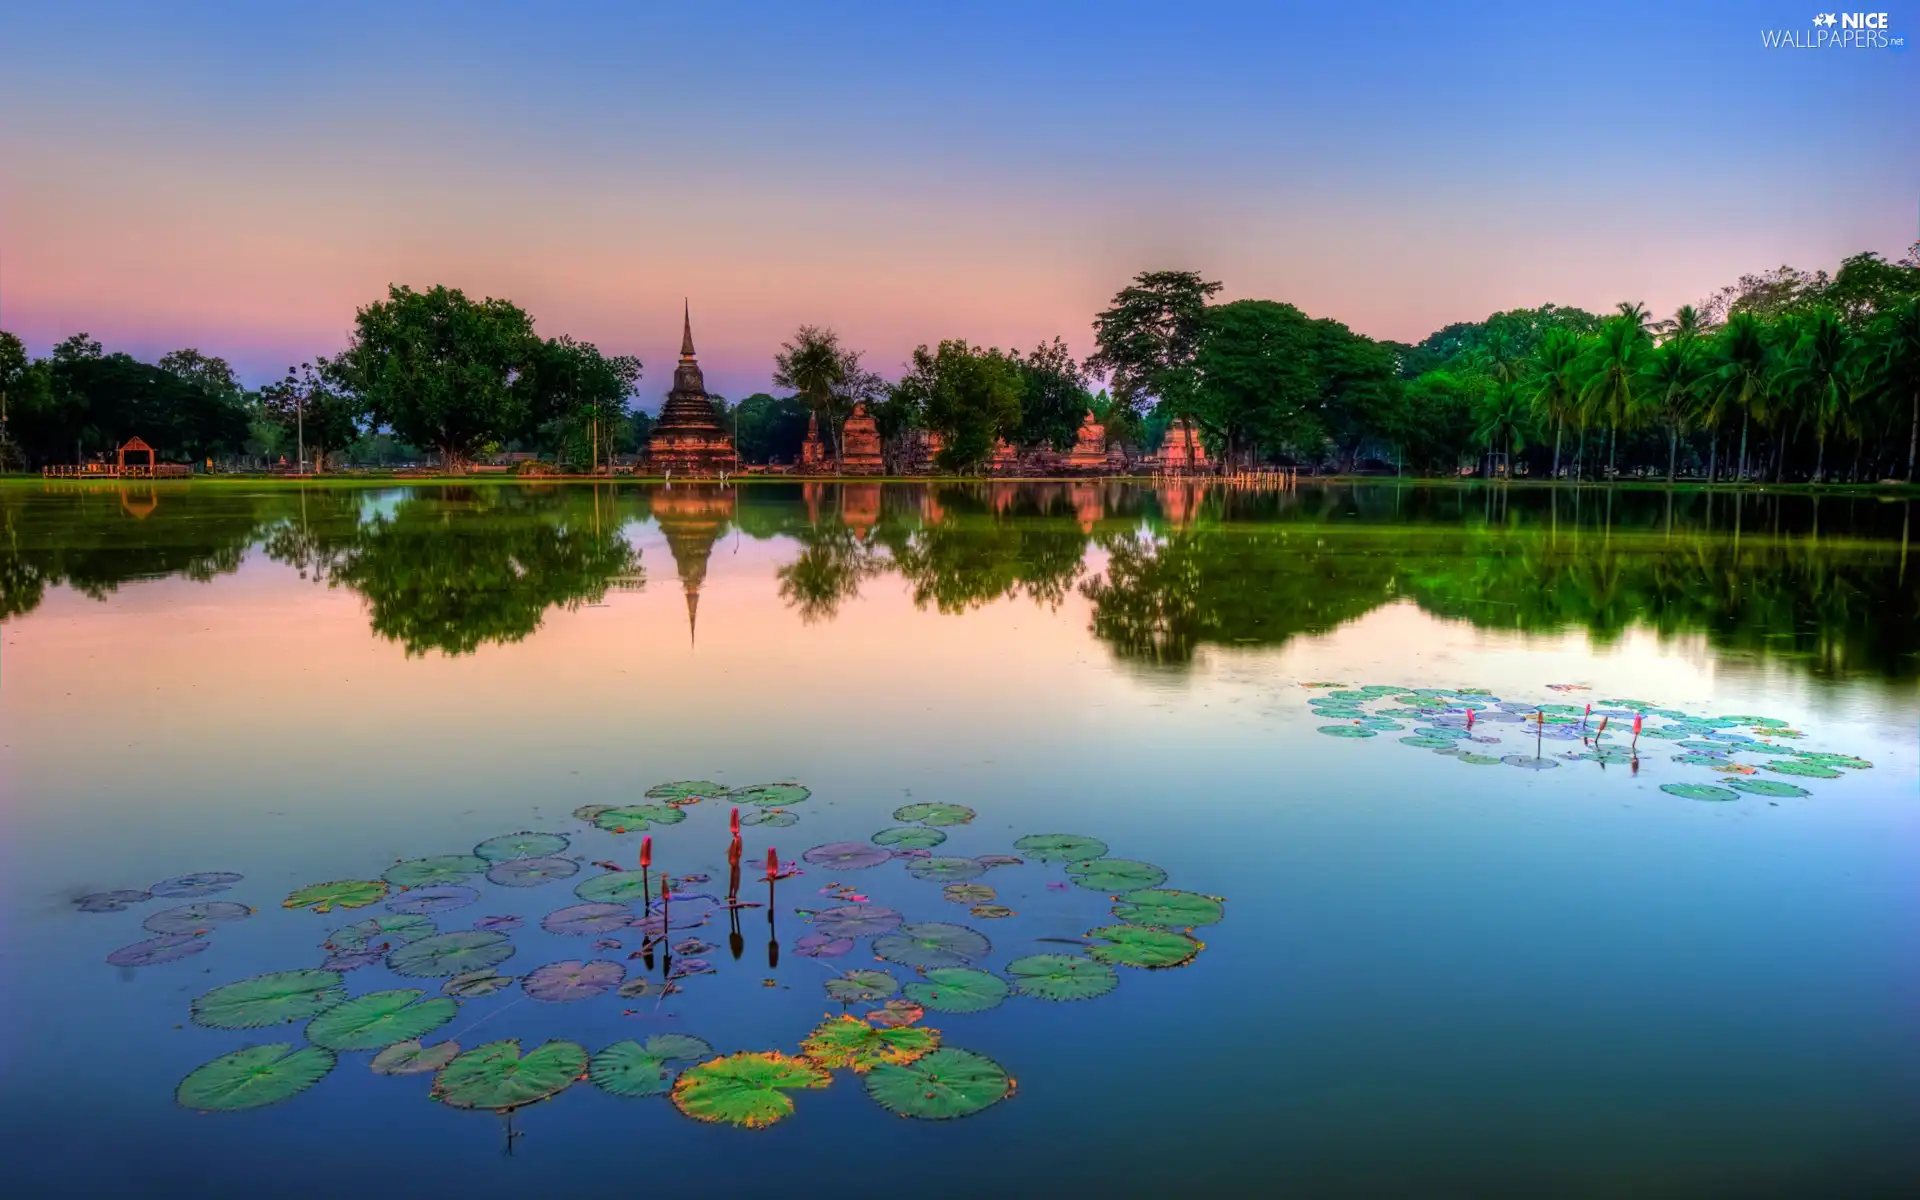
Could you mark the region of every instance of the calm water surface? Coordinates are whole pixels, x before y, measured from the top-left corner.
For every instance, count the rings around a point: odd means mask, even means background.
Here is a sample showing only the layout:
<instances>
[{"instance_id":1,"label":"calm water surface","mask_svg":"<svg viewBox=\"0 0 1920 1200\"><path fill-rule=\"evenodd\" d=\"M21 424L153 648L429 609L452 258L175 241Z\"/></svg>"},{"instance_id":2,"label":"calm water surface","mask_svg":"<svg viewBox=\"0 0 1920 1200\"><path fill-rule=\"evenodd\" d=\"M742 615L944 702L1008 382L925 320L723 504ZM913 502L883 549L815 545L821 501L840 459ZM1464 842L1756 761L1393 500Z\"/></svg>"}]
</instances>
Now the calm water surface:
<instances>
[{"instance_id":1,"label":"calm water surface","mask_svg":"<svg viewBox=\"0 0 1920 1200\"><path fill-rule=\"evenodd\" d=\"M24 1195L531 1195L594 1188L880 1193L1894 1195L1920 1176L1920 803L1920 562L1909 562L1912 506L1864 498L1362 487L1263 495L1109 485L755 486L739 488L0 488L0 789L4 794L4 1143ZM527 889L474 880L479 902L432 917L446 931L492 914L526 917L502 973L595 957L642 975L635 934L616 949L540 929L608 859L631 867L639 837L599 830L573 814L684 779L807 784L794 824L747 827L747 863L874 835L914 801L972 806L936 855L1008 854L1026 833L1084 833L1225 905L1196 960L1177 970L1120 969L1114 991L1070 1004L1016 996L988 1013L927 1015L946 1043L992 1057L1019 1081L1013 1096L964 1121L897 1120L844 1071L765 1131L698 1124L661 1099L617 1098L584 1081L504 1121L433 1102L430 1076L377 1077L360 1050L283 1104L215 1115L178 1107L173 1089L197 1065L247 1045L302 1041L303 1022L247 1031L196 1027L192 998L255 973L320 966L329 932L385 910L283 910L288 893L525 829L566 834L578 875ZM792 1050L834 1005L821 985L843 969L911 966L798 953L833 881L920 921L964 922L993 941L973 962L992 971L1113 922L1111 898L1033 860L980 875L1016 917L976 916L896 861L854 872L806 864L766 908L694 929L715 969L662 1000L531 1001L516 987L472 1001L427 1040L607 1043L679 1031L732 1050ZM209 870L246 876L219 896L259 911L215 928L191 958L128 969L104 961L176 898L79 912L77 898ZM662 866L725 880L726 803L705 801L653 833ZM1575 725L1527 726L1525 707L1660 707L1634 752L1621 715L1594 752ZM350 994L417 985L378 963L345 973ZM1797 752L1852 755L1873 765L1776 771ZM1693 783L1716 802L1661 791Z\"/></svg>"}]
</instances>

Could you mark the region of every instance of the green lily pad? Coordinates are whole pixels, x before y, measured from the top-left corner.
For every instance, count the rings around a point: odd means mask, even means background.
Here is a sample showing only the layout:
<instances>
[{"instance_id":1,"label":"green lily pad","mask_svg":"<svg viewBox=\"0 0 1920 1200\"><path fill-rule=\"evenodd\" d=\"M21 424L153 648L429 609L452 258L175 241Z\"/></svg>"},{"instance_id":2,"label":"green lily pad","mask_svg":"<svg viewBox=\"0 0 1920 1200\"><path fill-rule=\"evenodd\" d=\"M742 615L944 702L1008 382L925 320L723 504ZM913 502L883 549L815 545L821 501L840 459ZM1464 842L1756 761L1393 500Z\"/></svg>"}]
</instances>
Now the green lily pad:
<instances>
[{"instance_id":1,"label":"green lily pad","mask_svg":"<svg viewBox=\"0 0 1920 1200\"><path fill-rule=\"evenodd\" d=\"M810 797L810 789L797 784L783 783L753 785L728 791L725 798L739 803L767 807L783 807L803 802Z\"/></svg>"},{"instance_id":2,"label":"green lily pad","mask_svg":"<svg viewBox=\"0 0 1920 1200\"><path fill-rule=\"evenodd\" d=\"M762 1128L786 1117L794 1110L792 1100L785 1093L791 1090L825 1088L831 1080L827 1071L807 1059L774 1052L755 1053L745 1052L704 1062L683 1072L672 1088L671 1100L681 1112L703 1122L724 1123L746 1128Z\"/></svg>"},{"instance_id":3,"label":"green lily pad","mask_svg":"<svg viewBox=\"0 0 1920 1200\"><path fill-rule=\"evenodd\" d=\"M878 1001L895 995L899 989L897 981L886 971L868 969L849 970L839 977L824 981L825 990L832 998L843 1003L858 1003Z\"/></svg>"},{"instance_id":4,"label":"green lily pad","mask_svg":"<svg viewBox=\"0 0 1920 1200\"><path fill-rule=\"evenodd\" d=\"M908 1063L939 1048L939 1038L935 1031L917 1025L877 1028L860 1019L845 1015L830 1018L817 1027L801 1044L801 1054L821 1066L831 1069L850 1069L861 1075L880 1065Z\"/></svg>"},{"instance_id":5,"label":"green lily pad","mask_svg":"<svg viewBox=\"0 0 1920 1200\"><path fill-rule=\"evenodd\" d=\"M1501 761L1499 757L1482 754L1462 752L1456 756L1455 760L1472 765L1481 766L1500 765Z\"/></svg>"},{"instance_id":6,"label":"green lily pad","mask_svg":"<svg viewBox=\"0 0 1920 1200\"><path fill-rule=\"evenodd\" d=\"M966 824L974 820L977 814L972 808L950 803L916 803L903 806L895 810L892 815L896 821L921 823L930 826L948 826Z\"/></svg>"},{"instance_id":7,"label":"green lily pad","mask_svg":"<svg viewBox=\"0 0 1920 1200\"><path fill-rule=\"evenodd\" d=\"M1793 776L1822 779L1835 779L1841 777L1842 772L1830 766L1815 762L1810 762L1800 759L1787 759L1775 758L1761 765L1764 769Z\"/></svg>"},{"instance_id":8,"label":"green lily pad","mask_svg":"<svg viewBox=\"0 0 1920 1200\"><path fill-rule=\"evenodd\" d=\"M648 789L645 794L646 798L683 801L691 799L717 799L729 796L729 789L717 782L706 780L692 780L662 783Z\"/></svg>"},{"instance_id":9,"label":"green lily pad","mask_svg":"<svg viewBox=\"0 0 1920 1200\"><path fill-rule=\"evenodd\" d=\"M1373 694L1369 693L1363 689L1346 689L1324 693L1326 700L1364 703L1374 698Z\"/></svg>"},{"instance_id":10,"label":"green lily pad","mask_svg":"<svg viewBox=\"0 0 1920 1200\"><path fill-rule=\"evenodd\" d=\"M1066 875L1080 887L1100 892L1113 893L1132 891L1155 887L1167 880L1167 873L1156 865L1132 860L1106 858L1070 864L1066 867Z\"/></svg>"},{"instance_id":11,"label":"green lily pad","mask_svg":"<svg viewBox=\"0 0 1920 1200\"><path fill-rule=\"evenodd\" d=\"M457 1056L435 1077L431 1097L454 1108L505 1111L551 1097L569 1086L585 1072L589 1057L585 1049L574 1042L551 1040L522 1056L517 1038L484 1044Z\"/></svg>"},{"instance_id":12,"label":"green lily pad","mask_svg":"<svg viewBox=\"0 0 1920 1200\"><path fill-rule=\"evenodd\" d=\"M439 934L395 949L388 955L387 965L395 974L413 978L451 977L494 966L512 956L515 950L506 934L490 931L466 930Z\"/></svg>"},{"instance_id":13,"label":"green lily pad","mask_svg":"<svg viewBox=\"0 0 1920 1200\"><path fill-rule=\"evenodd\" d=\"M364 907L380 900L387 894L388 885L385 881L341 880L309 885L293 892L283 902L283 907L288 909L311 908L314 912L324 914L337 908L350 909Z\"/></svg>"},{"instance_id":14,"label":"green lily pad","mask_svg":"<svg viewBox=\"0 0 1920 1200\"><path fill-rule=\"evenodd\" d=\"M1717 801L1721 802L1737 800L1740 794L1726 788L1703 784L1687 783L1667 783L1660 785L1660 791L1683 798L1700 801Z\"/></svg>"},{"instance_id":15,"label":"green lily pad","mask_svg":"<svg viewBox=\"0 0 1920 1200\"><path fill-rule=\"evenodd\" d=\"M871 841L877 845L905 849L930 849L945 842L949 836L941 829L915 826L885 829L873 835Z\"/></svg>"},{"instance_id":16,"label":"green lily pad","mask_svg":"<svg viewBox=\"0 0 1920 1200\"><path fill-rule=\"evenodd\" d=\"M1378 731L1366 727L1358 724L1346 724L1344 725L1331 725L1318 727L1318 732L1327 736L1354 739L1372 738L1378 736Z\"/></svg>"},{"instance_id":17,"label":"green lily pad","mask_svg":"<svg viewBox=\"0 0 1920 1200\"><path fill-rule=\"evenodd\" d=\"M907 871L916 878L941 883L959 882L978 877L987 869L972 858L936 857L914 860L908 862Z\"/></svg>"},{"instance_id":18,"label":"green lily pad","mask_svg":"<svg viewBox=\"0 0 1920 1200\"><path fill-rule=\"evenodd\" d=\"M458 1009L456 1000L442 996L423 1000L424 992L417 989L399 989L369 993L335 1005L312 1020L305 1029L308 1042L334 1051L377 1050L398 1042L415 1041L441 1027L455 1015Z\"/></svg>"},{"instance_id":19,"label":"green lily pad","mask_svg":"<svg viewBox=\"0 0 1920 1200\"><path fill-rule=\"evenodd\" d=\"M582 900L591 903L625 904L639 902L649 902L659 892L659 877L639 870L607 871L580 884L575 889L575 895Z\"/></svg>"},{"instance_id":20,"label":"green lily pad","mask_svg":"<svg viewBox=\"0 0 1920 1200\"><path fill-rule=\"evenodd\" d=\"M1090 947L1089 954L1097 961L1111 965L1122 965L1150 969L1172 968L1188 964L1205 945L1187 934L1163 929L1131 925L1114 925L1097 928L1086 934L1088 938L1109 943Z\"/></svg>"},{"instance_id":21,"label":"green lily pad","mask_svg":"<svg viewBox=\"0 0 1920 1200\"><path fill-rule=\"evenodd\" d=\"M753 826L764 825L769 828L788 828L798 823L800 815L784 810L768 810L756 808L742 815L741 822L743 826Z\"/></svg>"},{"instance_id":22,"label":"green lily pad","mask_svg":"<svg viewBox=\"0 0 1920 1200\"><path fill-rule=\"evenodd\" d=\"M1692 752L1672 756L1672 761L1685 765L1713 767L1726 765L1733 760L1723 755L1714 755Z\"/></svg>"},{"instance_id":23,"label":"green lily pad","mask_svg":"<svg viewBox=\"0 0 1920 1200\"><path fill-rule=\"evenodd\" d=\"M1380 709L1373 716L1381 718L1391 719L1396 721L1426 719L1430 714L1421 709L1404 707Z\"/></svg>"},{"instance_id":24,"label":"green lily pad","mask_svg":"<svg viewBox=\"0 0 1920 1200\"><path fill-rule=\"evenodd\" d=\"M875 939L872 945L875 955L884 960L919 968L963 966L986 955L992 947L984 934L963 926L942 921L902 925L898 930Z\"/></svg>"},{"instance_id":25,"label":"green lily pad","mask_svg":"<svg viewBox=\"0 0 1920 1200\"><path fill-rule=\"evenodd\" d=\"M488 864L486 860L472 855L441 855L400 862L389 868L381 877L394 887L411 888L447 883L464 883L473 876L485 872Z\"/></svg>"},{"instance_id":26,"label":"green lily pad","mask_svg":"<svg viewBox=\"0 0 1920 1200\"><path fill-rule=\"evenodd\" d=\"M587 1069L590 1081L610 1094L626 1097L641 1097L666 1094L671 1088L669 1064L675 1061L694 1061L711 1055L714 1049L702 1039L675 1033L656 1034L643 1044L633 1040L617 1042L594 1054Z\"/></svg>"},{"instance_id":27,"label":"green lily pad","mask_svg":"<svg viewBox=\"0 0 1920 1200\"><path fill-rule=\"evenodd\" d=\"M1225 915L1222 903L1215 898L1184 891L1156 889L1148 889L1123 895L1113 910L1114 915L1125 923L1178 929L1215 924Z\"/></svg>"},{"instance_id":28,"label":"green lily pad","mask_svg":"<svg viewBox=\"0 0 1920 1200\"><path fill-rule=\"evenodd\" d=\"M997 898L997 891L988 885L973 883L958 883L945 886L942 893L943 899L950 902L969 905L990 902Z\"/></svg>"},{"instance_id":29,"label":"green lily pad","mask_svg":"<svg viewBox=\"0 0 1920 1200\"><path fill-rule=\"evenodd\" d=\"M997 1007L1009 994L1010 986L1004 978L986 971L962 966L925 969L922 980L908 983L903 990L905 996L928 1010L957 1014L981 1012Z\"/></svg>"},{"instance_id":30,"label":"green lily pad","mask_svg":"<svg viewBox=\"0 0 1920 1200\"><path fill-rule=\"evenodd\" d=\"M1061 862L1082 861L1104 857L1108 852L1107 844L1095 838L1068 834L1039 834L1022 837L1015 842L1015 847L1025 855L1043 862Z\"/></svg>"},{"instance_id":31,"label":"green lily pad","mask_svg":"<svg viewBox=\"0 0 1920 1200\"><path fill-rule=\"evenodd\" d=\"M461 999L478 998L493 994L513 984L516 977L499 974L487 967L453 976L442 985L442 992Z\"/></svg>"},{"instance_id":32,"label":"green lily pad","mask_svg":"<svg viewBox=\"0 0 1920 1200\"><path fill-rule=\"evenodd\" d=\"M346 999L341 973L324 970L292 970L259 975L213 989L194 1000L190 1007L191 1019L200 1026L227 1029L253 1029L311 1018Z\"/></svg>"},{"instance_id":33,"label":"green lily pad","mask_svg":"<svg viewBox=\"0 0 1920 1200\"><path fill-rule=\"evenodd\" d=\"M186 1076L176 1088L176 1101L183 1107L204 1111L233 1111L254 1108L282 1101L312 1086L333 1069L336 1055L323 1048L280 1043L244 1048L209 1061Z\"/></svg>"},{"instance_id":34,"label":"green lily pad","mask_svg":"<svg viewBox=\"0 0 1920 1200\"><path fill-rule=\"evenodd\" d=\"M369 1066L378 1075L405 1075L433 1073L442 1069L461 1052L457 1042L447 1040L428 1047L417 1041L404 1041L387 1046L374 1056Z\"/></svg>"},{"instance_id":35,"label":"green lily pad","mask_svg":"<svg viewBox=\"0 0 1920 1200\"><path fill-rule=\"evenodd\" d=\"M576 819L588 823L593 823L599 814L615 806L603 804L589 804L580 806L573 810L572 814Z\"/></svg>"},{"instance_id":36,"label":"green lily pad","mask_svg":"<svg viewBox=\"0 0 1920 1200\"><path fill-rule=\"evenodd\" d=\"M1000 1065L984 1056L965 1050L943 1048L909 1063L878 1066L864 1077L868 1094L880 1107L907 1117L926 1120L948 1120L973 1115L1004 1099L1013 1089L1012 1080Z\"/></svg>"},{"instance_id":37,"label":"green lily pad","mask_svg":"<svg viewBox=\"0 0 1920 1200\"><path fill-rule=\"evenodd\" d=\"M599 814L594 822L599 828L611 832L637 832L646 830L652 826L676 824L686 819L686 814L682 809L667 805L634 805L611 808Z\"/></svg>"},{"instance_id":38,"label":"green lily pad","mask_svg":"<svg viewBox=\"0 0 1920 1200\"><path fill-rule=\"evenodd\" d=\"M1827 752L1798 751L1795 756L1805 761L1827 766L1858 770L1870 769L1873 764L1869 761L1851 755Z\"/></svg>"},{"instance_id":39,"label":"green lily pad","mask_svg":"<svg viewBox=\"0 0 1920 1200\"><path fill-rule=\"evenodd\" d=\"M384 943L391 945L406 944L434 934L437 930L435 923L424 916L412 915L396 915L369 918L333 931L324 944L329 948L342 951L359 951Z\"/></svg>"},{"instance_id":40,"label":"green lily pad","mask_svg":"<svg viewBox=\"0 0 1920 1200\"><path fill-rule=\"evenodd\" d=\"M571 841L564 835L549 833L524 831L488 839L475 846L473 854L490 863L509 860L550 856L566 851Z\"/></svg>"},{"instance_id":41,"label":"green lily pad","mask_svg":"<svg viewBox=\"0 0 1920 1200\"><path fill-rule=\"evenodd\" d=\"M1772 727L1787 727L1789 722L1776 718L1746 714L1732 714L1720 719L1734 724L1748 726L1765 728Z\"/></svg>"},{"instance_id":42,"label":"green lily pad","mask_svg":"<svg viewBox=\"0 0 1920 1200\"><path fill-rule=\"evenodd\" d=\"M1811 794L1807 789L1795 785L1768 779L1745 778L1729 781L1728 786L1744 793L1768 797L1785 798L1805 797Z\"/></svg>"},{"instance_id":43,"label":"green lily pad","mask_svg":"<svg viewBox=\"0 0 1920 1200\"><path fill-rule=\"evenodd\" d=\"M1019 993L1050 1001L1062 1002L1089 999L1111 992L1119 981L1112 967L1089 958L1062 954L1040 954L1015 959L1005 968Z\"/></svg>"},{"instance_id":44,"label":"green lily pad","mask_svg":"<svg viewBox=\"0 0 1920 1200\"><path fill-rule=\"evenodd\" d=\"M1452 739L1426 736L1408 736L1397 739L1400 744L1412 747L1430 749L1453 747L1454 743Z\"/></svg>"}]
</instances>

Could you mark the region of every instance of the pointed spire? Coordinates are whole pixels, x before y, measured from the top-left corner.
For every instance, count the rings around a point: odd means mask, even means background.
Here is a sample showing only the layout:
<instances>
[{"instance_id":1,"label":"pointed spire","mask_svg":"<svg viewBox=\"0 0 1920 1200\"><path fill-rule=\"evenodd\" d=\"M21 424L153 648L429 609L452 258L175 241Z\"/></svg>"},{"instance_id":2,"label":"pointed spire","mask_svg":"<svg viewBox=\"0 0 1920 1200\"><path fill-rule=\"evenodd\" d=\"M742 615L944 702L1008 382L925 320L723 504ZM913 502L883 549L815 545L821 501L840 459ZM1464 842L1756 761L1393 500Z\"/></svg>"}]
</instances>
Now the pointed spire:
<instances>
[{"instance_id":1,"label":"pointed spire","mask_svg":"<svg viewBox=\"0 0 1920 1200\"><path fill-rule=\"evenodd\" d=\"M683 341L681 349L681 358L689 360L694 358L695 354L690 325L690 305L683 297L683 302L685 306L683 329Z\"/></svg>"},{"instance_id":2,"label":"pointed spire","mask_svg":"<svg viewBox=\"0 0 1920 1200\"><path fill-rule=\"evenodd\" d=\"M689 586L685 592L689 623L690 648L696 644L695 637L696 631L697 609L699 594L697 587Z\"/></svg>"}]
</instances>

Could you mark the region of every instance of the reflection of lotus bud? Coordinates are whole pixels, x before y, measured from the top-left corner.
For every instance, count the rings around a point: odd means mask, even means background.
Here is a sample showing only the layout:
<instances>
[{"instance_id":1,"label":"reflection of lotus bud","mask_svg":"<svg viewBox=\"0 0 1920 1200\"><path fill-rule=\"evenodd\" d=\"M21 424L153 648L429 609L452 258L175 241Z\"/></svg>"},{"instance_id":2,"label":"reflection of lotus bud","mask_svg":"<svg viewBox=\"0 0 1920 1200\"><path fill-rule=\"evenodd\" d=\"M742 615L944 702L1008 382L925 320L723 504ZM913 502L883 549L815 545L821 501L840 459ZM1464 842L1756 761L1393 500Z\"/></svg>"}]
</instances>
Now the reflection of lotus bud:
<instances>
[{"instance_id":1,"label":"reflection of lotus bud","mask_svg":"<svg viewBox=\"0 0 1920 1200\"><path fill-rule=\"evenodd\" d=\"M641 844L639 862L643 869L650 867L651 861L651 836L644 836Z\"/></svg>"},{"instance_id":2,"label":"reflection of lotus bud","mask_svg":"<svg viewBox=\"0 0 1920 1200\"><path fill-rule=\"evenodd\" d=\"M742 958L744 950L744 936L736 930L729 934L729 946L733 959L738 960Z\"/></svg>"},{"instance_id":3,"label":"reflection of lotus bud","mask_svg":"<svg viewBox=\"0 0 1920 1200\"><path fill-rule=\"evenodd\" d=\"M733 807L730 813L730 832L736 839L740 836L741 823L738 807Z\"/></svg>"},{"instance_id":4,"label":"reflection of lotus bud","mask_svg":"<svg viewBox=\"0 0 1920 1200\"><path fill-rule=\"evenodd\" d=\"M1603 734L1610 718L1604 715L1596 733L1596 739Z\"/></svg>"},{"instance_id":5,"label":"reflection of lotus bud","mask_svg":"<svg viewBox=\"0 0 1920 1200\"><path fill-rule=\"evenodd\" d=\"M777 968L779 959L779 944L776 938L768 942L768 964L770 969Z\"/></svg>"},{"instance_id":6,"label":"reflection of lotus bud","mask_svg":"<svg viewBox=\"0 0 1920 1200\"><path fill-rule=\"evenodd\" d=\"M730 842L727 854L727 860L730 866L735 869L736 873L742 857L742 841L737 831Z\"/></svg>"}]
</instances>

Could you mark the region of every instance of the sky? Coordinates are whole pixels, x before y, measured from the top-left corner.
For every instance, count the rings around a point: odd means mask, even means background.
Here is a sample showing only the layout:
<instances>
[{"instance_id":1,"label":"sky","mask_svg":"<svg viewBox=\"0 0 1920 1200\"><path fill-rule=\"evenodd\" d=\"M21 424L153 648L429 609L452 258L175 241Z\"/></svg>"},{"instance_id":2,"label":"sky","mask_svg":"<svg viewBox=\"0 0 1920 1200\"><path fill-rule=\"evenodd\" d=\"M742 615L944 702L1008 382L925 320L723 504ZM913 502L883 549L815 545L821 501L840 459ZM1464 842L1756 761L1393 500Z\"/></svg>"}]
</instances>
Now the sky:
<instances>
[{"instance_id":1,"label":"sky","mask_svg":"<svg viewBox=\"0 0 1920 1200\"><path fill-rule=\"evenodd\" d=\"M346 343L355 311L397 283L511 298L539 327L643 358L648 406L669 384L685 298L710 390L735 397L767 387L773 353L800 323L829 325L891 377L915 344L953 337L1021 349L1058 335L1084 356L1093 316L1137 271L1192 268L1224 283L1222 298L1282 299L1376 337L1413 341L1448 323L1546 301L1600 309L1635 298L1660 314L1781 262L1819 269L1866 248L1896 257L1920 236L1920 55L1908 48L1767 50L1762 29L1815 32L1808 3L1218 3L832 4L416 2L175 3L9 0L0 30L0 322L40 353L76 330L143 357L188 345L228 358L252 383ZM1920 36L1919 6L1887 15L1892 37Z\"/></svg>"}]
</instances>

